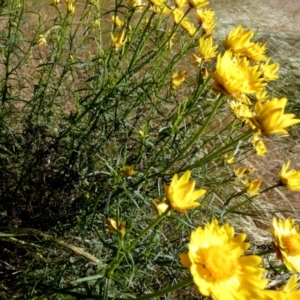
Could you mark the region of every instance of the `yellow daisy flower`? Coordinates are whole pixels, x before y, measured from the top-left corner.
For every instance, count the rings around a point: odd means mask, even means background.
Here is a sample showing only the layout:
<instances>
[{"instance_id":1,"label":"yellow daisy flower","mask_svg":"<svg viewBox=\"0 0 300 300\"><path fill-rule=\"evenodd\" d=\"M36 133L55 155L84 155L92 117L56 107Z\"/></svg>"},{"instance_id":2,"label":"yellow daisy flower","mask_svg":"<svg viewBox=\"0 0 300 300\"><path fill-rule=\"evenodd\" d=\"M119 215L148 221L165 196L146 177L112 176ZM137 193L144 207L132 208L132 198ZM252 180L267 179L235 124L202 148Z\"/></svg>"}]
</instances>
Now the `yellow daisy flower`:
<instances>
[{"instance_id":1,"label":"yellow daisy flower","mask_svg":"<svg viewBox=\"0 0 300 300\"><path fill-rule=\"evenodd\" d=\"M209 1L207 0L188 0L189 5L194 8L199 9L205 6L209 5Z\"/></svg>"},{"instance_id":2,"label":"yellow daisy flower","mask_svg":"<svg viewBox=\"0 0 300 300\"><path fill-rule=\"evenodd\" d=\"M300 191L300 170L297 171L295 170L294 169L287 172L287 168L288 169L290 165L290 161L289 161L283 165L280 173L279 174L280 179L280 183L285 186L290 190L295 191Z\"/></svg>"},{"instance_id":3,"label":"yellow daisy flower","mask_svg":"<svg viewBox=\"0 0 300 300\"><path fill-rule=\"evenodd\" d=\"M236 118L237 118L244 122L248 123L250 118L254 117L253 116L253 113L248 106L238 101L231 101L229 104L232 111Z\"/></svg>"},{"instance_id":4,"label":"yellow daisy flower","mask_svg":"<svg viewBox=\"0 0 300 300\"><path fill-rule=\"evenodd\" d=\"M175 6L180 9L186 7L188 4L187 0L175 0Z\"/></svg>"},{"instance_id":5,"label":"yellow daisy flower","mask_svg":"<svg viewBox=\"0 0 300 300\"><path fill-rule=\"evenodd\" d=\"M223 157L227 164L233 164L235 162L235 158L234 155L231 155L226 153L226 154L223 155Z\"/></svg>"},{"instance_id":6,"label":"yellow daisy flower","mask_svg":"<svg viewBox=\"0 0 300 300\"><path fill-rule=\"evenodd\" d=\"M216 70L214 73L210 73L214 81L212 85L213 89L226 95L231 95L237 98L241 98L241 94L251 94L256 93L260 91L264 88L265 84L261 78L260 79L261 72L258 71L258 66L249 66L249 61L245 58L234 57L232 51L225 51L224 55L219 54L217 61Z\"/></svg>"},{"instance_id":7,"label":"yellow daisy flower","mask_svg":"<svg viewBox=\"0 0 300 300\"><path fill-rule=\"evenodd\" d=\"M248 194L252 196L260 195L259 194L259 188L262 182L262 180L256 179L250 182L247 179L245 182L245 189Z\"/></svg>"},{"instance_id":8,"label":"yellow daisy flower","mask_svg":"<svg viewBox=\"0 0 300 300\"><path fill-rule=\"evenodd\" d=\"M229 50L242 56L245 56L245 48L247 48L251 42L250 41L254 34L250 29L246 30L245 31L241 25L240 25L236 28L232 29L226 37L224 44L225 48Z\"/></svg>"},{"instance_id":9,"label":"yellow daisy flower","mask_svg":"<svg viewBox=\"0 0 300 300\"><path fill-rule=\"evenodd\" d=\"M295 114L284 114L284 110L287 102L286 98L279 99L274 97L272 100L266 101L262 103L261 102L257 102L254 109L254 116L251 120L252 124L255 126L257 131L263 135L267 137L271 134L287 135L288 133L285 128L298 124L300 121L300 119L295 119Z\"/></svg>"},{"instance_id":10,"label":"yellow daisy flower","mask_svg":"<svg viewBox=\"0 0 300 300\"><path fill-rule=\"evenodd\" d=\"M188 253L184 253L180 255L181 263L190 270L191 274L199 292L205 296L211 296L214 300L235 299L256 299L254 300L264 299L263 290L267 283L267 280L262 278L264 269L258 267L262 260L259 256L251 255L247 256L243 256L245 251L249 248L250 244L245 242L246 236L244 233L234 236L234 228L228 224L219 226L218 221L215 220L211 223L206 224L204 228L199 227L191 233L191 238L188 249Z\"/></svg>"},{"instance_id":11,"label":"yellow daisy flower","mask_svg":"<svg viewBox=\"0 0 300 300\"><path fill-rule=\"evenodd\" d=\"M255 151L257 155L262 156L263 156L267 153L267 149L265 144L262 139L261 140L260 134L254 134L251 141Z\"/></svg>"},{"instance_id":12,"label":"yellow daisy flower","mask_svg":"<svg viewBox=\"0 0 300 300\"><path fill-rule=\"evenodd\" d=\"M168 202L169 200L170 206L175 210L184 213L186 213L188 209L191 209L199 206L200 203L196 201L198 199L206 193L206 190L202 189L194 191L195 185L195 181L193 180L189 181L191 173L190 171L186 171L179 179L177 173L173 177L170 186L164 184L165 196Z\"/></svg>"},{"instance_id":13,"label":"yellow daisy flower","mask_svg":"<svg viewBox=\"0 0 300 300\"><path fill-rule=\"evenodd\" d=\"M122 27L124 24L124 22L117 16L113 15L111 18L113 23L118 27Z\"/></svg>"},{"instance_id":14,"label":"yellow daisy flower","mask_svg":"<svg viewBox=\"0 0 300 300\"><path fill-rule=\"evenodd\" d=\"M124 166L121 171L122 171L123 176L127 177L135 175L137 173L134 169L133 167L129 166Z\"/></svg>"},{"instance_id":15,"label":"yellow daisy flower","mask_svg":"<svg viewBox=\"0 0 300 300\"><path fill-rule=\"evenodd\" d=\"M206 9L202 10L198 9L196 12L196 17L199 23L202 24L202 29L204 32L206 36L208 36L212 34L216 25L216 20L214 11L210 9Z\"/></svg>"},{"instance_id":16,"label":"yellow daisy flower","mask_svg":"<svg viewBox=\"0 0 300 300\"><path fill-rule=\"evenodd\" d=\"M181 72L183 73L175 72L172 76L172 89L175 89L183 83L188 74L188 72L186 71Z\"/></svg>"},{"instance_id":17,"label":"yellow daisy flower","mask_svg":"<svg viewBox=\"0 0 300 300\"><path fill-rule=\"evenodd\" d=\"M269 98L268 94L266 90L263 90L257 93L255 93L255 97L256 101L263 102L269 99ZM265 78L264 81L266 81Z\"/></svg>"},{"instance_id":18,"label":"yellow daisy flower","mask_svg":"<svg viewBox=\"0 0 300 300\"><path fill-rule=\"evenodd\" d=\"M127 3L129 7L136 9L137 8L139 10L141 10L142 6L146 5L142 3L142 0L126 0Z\"/></svg>"},{"instance_id":19,"label":"yellow daisy flower","mask_svg":"<svg viewBox=\"0 0 300 300\"><path fill-rule=\"evenodd\" d=\"M218 46L218 45L213 46L213 41L212 37L204 38L206 37L201 37L199 40L199 45L198 49L199 57L204 59L205 60L209 60L213 58L217 55L218 52L216 50Z\"/></svg>"},{"instance_id":20,"label":"yellow daisy flower","mask_svg":"<svg viewBox=\"0 0 300 300\"><path fill-rule=\"evenodd\" d=\"M43 35L39 35L39 38L37 42L37 45L42 46L42 45L46 45L47 42L45 36Z\"/></svg>"},{"instance_id":21,"label":"yellow daisy flower","mask_svg":"<svg viewBox=\"0 0 300 300\"><path fill-rule=\"evenodd\" d=\"M173 13L172 13L175 24L179 24L181 22L183 17L184 17L184 12L180 9L177 8L173 10Z\"/></svg>"},{"instance_id":22,"label":"yellow daisy flower","mask_svg":"<svg viewBox=\"0 0 300 300\"><path fill-rule=\"evenodd\" d=\"M254 62L257 62L268 59L265 54L266 48L266 43L256 43L250 41L254 34L250 29L246 30L245 31L241 25L236 28L232 29L226 37L224 44L225 48L231 51L240 56L243 56Z\"/></svg>"},{"instance_id":23,"label":"yellow daisy flower","mask_svg":"<svg viewBox=\"0 0 300 300\"><path fill-rule=\"evenodd\" d=\"M192 23L185 18L180 24L181 28L188 32L190 36L193 36L196 32L197 29L196 28L193 23Z\"/></svg>"},{"instance_id":24,"label":"yellow daisy flower","mask_svg":"<svg viewBox=\"0 0 300 300\"><path fill-rule=\"evenodd\" d=\"M127 40L127 38L125 38L125 30L121 30L115 37L112 33L111 37L112 41L116 48L120 48L124 46Z\"/></svg>"},{"instance_id":25,"label":"yellow daisy flower","mask_svg":"<svg viewBox=\"0 0 300 300\"><path fill-rule=\"evenodd\" d=\"M275 218L274 216L273 220L271 230L274 240L274 243L277 255L277 257L283 261L288 269L293 272L300 272L300 227L295 224L295 219L289 218L284 220Z\"/></svg>"},{"instance_id":26,"label":"yellow daisy flower","mask_svg":"<svg viewBox=\"0 0 300 300\"><path fill-rule=\"evenodd\" d=\"M74 14L76 9L75 8L72 3L67 3L67 12L72 15Z\"/></svg>"},{"instance_id":27,"label":"yellow daisy flower","mask_svg":"<svg viewBox=\"0 0 300 300\"><path fill-rule=\"evenodd\" d=\"M265 79L263 80L267 82L278 79L279 77L279 76L276 72L278 71L279 67L280 66L276 63L272 64L269 64L270 59L264 64L260 64L259 69L262 73L262 77Z\"/></svg>"},{"instance_id":28,"label":"yellow daisy flower","mask_svg":"<svg viewBox=\"0 0 300 300\"><path fill-rule=\"evenodd\" d=\"M107 218L106 222L108 226L108 231L113 233L120 232L123 237L126 233L126 228L124 223L122 222L117 223L117 221L113 218Z\"/></svg>"},{"instance_id":29,"label":"yellow daisy flower","mask_svg":"<svg viewBox=\"0 0 300 300\"><path fill-rule=\"evenodd\" d=\"M293 274L285 285L282 286L279 291L267 290L265 291L265 295L267 296L266 300L299 300L300 298L300 292L299 287L300 289L300 284L297 280L297 275Z\"/></svg>"},{"instance_id":30,"label":"yellow daisy flower","mask_svg":"<svg viewBox=\"0 0 300 300\"><path fill-rule=\"evenodd\" d=\"M155 9L152 9L158 14L160 14L165 15L170 13L171 11L166 5L162 5L160 6L156 6Z\"/></svg>"},{"instance_id":31,"label":"yellow daisy flower","mask_svg":"<svg viewBox=\"0 0 300 300\"><path fill-rule=\"evenodd\" d=\"M149 0L149 3L152 5L163 6L166 1L167 0Z\"/></svg>"},{"instance_id":32,"label":"yellow daisy flower","mask_svg":"<svg viewBox=\"0 0 300 300\"><path fill-rule=\"evenodd\" d=\"M281 288L281 291L284 295L285 296L281 299L288 300L296 300L300 299L300 292L299 287L300 289L300 283L298 282L297 281L297 275L295 274L293 274L290 278L288 282Z\"/></svg>"},{"instance_id":33,"label":"yellow daisy flower","mask_svg":"<svg viewBox=\"0 0 300 300\"><path fill-rule=\"evenodd\" d=\"M167 202L168 201L162 201L155 199L153 201L154 205L152 207L153 211L158 215L162 215L164 213L168 210L170 206ZM171 211L170 210L167 214L167 216L169 216L171 215Z\"/></svg>"},{"instance_id":34,"label":"yellow daisy flower","mask_svg":"<svg viewBox=\"0 0 300 300\"><path fill-rule=\"evenodd\" d=\"M199 23L201 24L205 22L208 22L215 21L216 17L215 16L215 12L211 9L198 9L196 12L196 17Z\"/></svg>"},{"instance_id":35,"label":"yellow daisy flower","mask_svg":"<svg viewBox=\"0 0 300 300\"><path fill-rule=\"evenodd\" d=\"M251 61L256 63L262 61L266 60L269 58L265 55L266 49L266 43L251 43L245 50L245 56Z\"/></svg>"},{"instance_id":36,"label":"yellow daisy flower","mask_svg":"<svg viewBox=\"0 0 300 300\"><path fill-rule=\"evenodd\" d=\"M237 168L234 170L235 176L237 176L239 178L243 178L244 174L247 173L253 173L255 169L253 168L248 168L244 167L246 168Z\"/></svg>"}]
</instances>

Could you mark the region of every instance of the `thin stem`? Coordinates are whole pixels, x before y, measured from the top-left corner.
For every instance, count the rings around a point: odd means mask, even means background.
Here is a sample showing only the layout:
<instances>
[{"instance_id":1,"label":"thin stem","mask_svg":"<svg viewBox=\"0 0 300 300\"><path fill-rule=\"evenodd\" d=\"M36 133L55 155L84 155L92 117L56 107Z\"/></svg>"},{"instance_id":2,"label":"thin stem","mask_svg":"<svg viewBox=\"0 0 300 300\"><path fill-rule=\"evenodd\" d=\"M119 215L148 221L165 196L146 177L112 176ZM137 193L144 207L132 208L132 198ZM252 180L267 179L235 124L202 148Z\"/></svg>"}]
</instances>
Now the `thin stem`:
<instances>
[{"instance_id":1,"label":"thin stem","mask_svg":"<svg viewBox=\"0 0 300 300\"><path fill-rule=\"evenodd\" d=\"M153 299L153 298L162 296L166 294L180 289L193 283L193 278L191 277L186 278L186 279L179 283L164 289L151 294L147 294L147 295L136 298L134 299L136 300L140 300ZM132 298L130 299L123 299L126 300L132 300Z\"/></svg>"},{"instance_id":2,"label":"thin stem","mask_svg":"<svg viewBox=\"0 0 300 300\"><path fill-rule=\"evenodd\" d=\"M222 101L224 95L220 94L216 101L216 102L211 112L203 125L200 129L194 136L187 144L187 145L181 152L173 161L169 163L167 167L166 167L162 170L162 174L164 172L176 163L179 159L183 157L183 156L186 152L197 140L201 135L207 128L210 122L214 116Z\"/></svg>"}]
</instances>

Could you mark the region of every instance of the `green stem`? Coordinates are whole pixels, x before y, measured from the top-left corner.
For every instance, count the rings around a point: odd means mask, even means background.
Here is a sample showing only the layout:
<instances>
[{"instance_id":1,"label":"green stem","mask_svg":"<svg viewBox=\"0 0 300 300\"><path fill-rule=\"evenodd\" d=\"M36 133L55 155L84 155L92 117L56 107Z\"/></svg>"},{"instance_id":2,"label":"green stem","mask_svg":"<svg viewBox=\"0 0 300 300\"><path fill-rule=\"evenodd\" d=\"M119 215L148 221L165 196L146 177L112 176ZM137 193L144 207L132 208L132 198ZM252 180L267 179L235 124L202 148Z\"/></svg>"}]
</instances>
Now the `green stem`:
<instances>
[{"instance_id":1,"label":"green stem","mask_svg":"<svg viewBox=\"0 0 300 300\"><path fill-rule=\"evenodd\" d=\"M129 251L133 249L137 244L148 232L159 224L167 215L170 210L171 209L167 209L163 214L158 217L155 221L143 230L141 232L138 236L129 247L128 250Z\"/></svg>"},{"instance_id":2,"label":"green stem","mask_svg":"<svg viewBox=\"0 0 300 300\"><path fill-rule=\"evenodd\" d=\"M221 213L221 215L222 217L233 210L235 210L246 203L257 197L257 195L250 197L246 200L233 207L228 211L225 212L225 208L226 209L228 205L230 200L241 195L245 193L245 190L242 190L242 191L233 196L227 200ZM259 193L262 194L276 187L280 186L281 185L278 183L272 186L267 188L261 192Z\"/></svg>"},{"instance_id":3,"label":"green stem","mask_svg":"<svg viewBox=\"0 0 300 300\"><path fill-rule=\"evenodd\" d=\"M244 133L239 136L234 140L230 143L226 145L220 149L215 152L214 152L209 155L207 155L195 163L191 165L186 168L182 168L181 171L183 172L188 169L193 169L208 162L214 158L215 157L219 157L227 152L228 150L229 149L239 143L240 141L245 140L250 137L253 133L253 131L251 130Z\"/></svg>"},{"instance_id":4,"label":"green stem","mask_svg":"<svg viewBox=\"0 0 300 300\"><path fill-rule=\"evenodd\" d=\"M162 174L164 172L176 163L186 152L197 140L201 135L207 128L210 122L216 113L222 101L224 95L220 94L216 101L216 102L211 112L203 125L200 129L194 136L187 144L187 145L181 152L173 161L169 163L167 167L166 167L162 170Z\"/></svg>"},{"instance_id":5,"label":"green stem","mask_svg":"<svg viewBox=\"0 0 300 300\"><path fill-rule=\"evenodd\" d=\"M137 300L144 300L162 296L166 294L180 289L193 283L193 278L191 277L186 278L186 279L179 283L164 289L151 294L148 294L134 299ZM123 299L126 300L131 300L129 299Z\"/></svg>"},{"instance_id":6,"label":"green stem","mask_svg":"<svg viewBox=\"0 0 300 300\"><path fill-rule=\"evenodd\" d=\"M108 275L111 276L116 268L117 268L124 258L126 254L126 253L130 252L138 243L148 232L159 224L167 215L170 209L167 210L161 215L151 224L140 232L140 233L135 239L132 243L126 250L126 252L122 252L122 254L112 263L111 267L107 272Z\"/></svg>"}]
</instances>

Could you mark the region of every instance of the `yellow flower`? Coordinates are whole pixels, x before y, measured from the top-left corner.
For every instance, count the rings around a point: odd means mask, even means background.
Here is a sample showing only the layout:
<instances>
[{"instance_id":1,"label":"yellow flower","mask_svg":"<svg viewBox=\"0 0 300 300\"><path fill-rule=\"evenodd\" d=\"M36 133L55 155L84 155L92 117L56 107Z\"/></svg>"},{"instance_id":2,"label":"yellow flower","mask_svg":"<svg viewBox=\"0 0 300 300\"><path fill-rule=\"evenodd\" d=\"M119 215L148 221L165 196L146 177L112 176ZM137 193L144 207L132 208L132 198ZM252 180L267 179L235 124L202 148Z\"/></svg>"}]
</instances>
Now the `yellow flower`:
<instances>
[{"instance_id":1,"label":"yellow flower","mask_svg":"<svg viewBox=\"0 0 300 300\"><path fill-rule=\"evenodd\" d=\"M184 12L180 9L177 8L173 10L173 13L172 13L175 24L179 24L181 22L183 17L184 17Z\"/></svg>"},{"instance_id":2,"label":"yellow flower","mask_svg":"<svg viewBox=\"0 0 300 300\"><path fill-rule=\"evenodd\" d=\"M225 51L224 55L219 54L217 61L216 69L215 73L210 73L214 81L212 85L213 89L226 95L231 95L237 98L240 98L242 93L247 94L251 94L256 93L262 90L265 85L260 77L261 73L258 70L258 66L249 66L249 61L245 58L234 57L231 51Z\"/></svg>"},{"instance_id":3,"label":"yellow flower","mask_svg":"<svg viewBox=\"0 0 300 300\"><path fill-rule=\"evenodd\" d=\"M60 2L60 0L52 0L51 3L52 5L57 6Z\"/></svg>"},{"instance_id":4,"label":"yellow flower","mask_svg":"<svg viewBox=\"0 0 300 300\"><path fill-rule=\"evenodd\" d=\"M297 124L300 122L300 119L294 119L295 115L293 114L284 114L284 110L287 102L286 98L279 99L274 97L273 99L262 103L258 101L255 106L254 112L254 116L251 120L252 124L255 126L257 131L263 135L267 137L271 134L277 134L284 135L289 133L284 129Z\"/></svg>"},{"instance_id":5,"label":"yellow flower","mask_svg":"<svg viewBox=\"0 0 300 300\"><path fill-rule=\"evenodd\" d=\"M278 219L275 216L273 219L271 230L274 239L274 243L277 255L277 257L283 261L288 269L293 272L300 272L300 227L294 224L296 220L289 218L284 220Z\"/></svg>"},{"instance_id":6,"label":"yellow flower","mask_svg":"<svg viewBox=\"0 0 300 300\"><path fill-rule=\"evenodd\" d=\"M139 10L141 10L142 6L146 5L142 3L142 0L126 0L127 3L129 7L136 9L137 8Z\"/></svg>"},{"instance_id":7,"label":"yellow flower","mask_svg":"<svg viewBox=\"0 0 300 300\"><path fill-rule=\"evenodd\" d=\"M118 27L122 27L124 24L124 23L119 17L114 15L114 16L111 17L114 24Z\"/></svg>"},{"instance_id":8,"label":"yellow flower","mask_svg":"<svg viewBox=\"0 0 300 300\"><path fill-rule=\"evenodd\" d=\"M128 166L124 166L122 169L123 175L126 177L132 176L136 174L136 172L133 167Z\"/></svg>"},{"instance_id":9,"label":"yellow flower","mask_svg":"<svg viewBox=\"0 0 300 300\"><path fill-rule=\"evenodd\" d=\"M205 22L208 22L215 21L216 17L215 18L215 13L214 11L210 9L206 9L202 10L203 9L198 9L196 12L196 17L199 23L201 24Z\"/></svg>"},{"instance_id":10,"label":"yellow flower","mask_svg":"<svg viewBox=\"0 0 300 300\"><path fill-rule=\"evenodd\" d=\"M39 38L37 42L37 45L42 46L42 45L46 45L47 42L45 36L43 35L39 35Z\"/></svg>"},{"instance_id":11,"label":"yellow flower","mask_svg":"<svg viewBox=\"0 0 300 300\"><path fill-rule=\"evenodd\" d=\"M155 199L153 200L154 206L152 206L152 208L156 214L161 215L167 211L170 207L170 205L168 205L167 201L162 201ZM171 209L167 214L167 216L170 216L171 214Z\"/></svg>"},{"instance_id":12,"label":"yellow flower","mask_svg":"<svg viewBox=\"0 0 300 300\"><path fill-rule=\"evenodd\" d=\"M263 102L267 100L268 100L268 95L266 90L263 90L257 93L255 93L255 95L256 101Z\"/></svg>"},{"instance_id":13,"label":"yellow flower","mask_svg":"<svg viewBox=\"0 0 300 300\"><path fill-rule=\"evenodd\" d=\"M195 200L197 200L206 193L206 190L202 189L194 191L195 185L195 181L193 180L189 181L191 173L190 171L186 171L179 179L177 173L173 177L170 186L164 185L165 195L168 202L169 200L170 206L175 210L184 213L186 213L188 209L191 209L199 206L201 204Z\"/></svg>"},{"instance_id":14,"label":"yellow flower","mask_svg":"<svg viewBox=\"0 0 300 300\"><path fill-rule=\"evenodd\" d=\"M266 47L266 43L251 43L245 50L245 56L251 61L256 63L262 61L266 60L269 58L265 55Z\"/></svg>"},{"instance_id":15,"label":"yellow flower","mask_svg":"<svg viewBox=\"0 0 300 300\"><path fill-rule=\"evenodd\" d=\"M117 35L118 36L114 36L112 33L111 37L112 41L116 48L120 48L124 46L123 45L126 43L127 39L127 36L125 39L125 30L121 30Z\"/></svg>"},{"instance_id":16,"label":"yellow flower","mask_svg":"<svg viewBox=\"0 0 300 300\"><path fill-rule=\"evenodd\" d=\"M180 86L183 82L187 76L188 74L188 72L186 71L181 72L183 73L175 72L172 76L172 89L176 89L176 87Z\"/></svg>"},{"instance_id":17,"label":"yellow flower","mask_svg":"<svg viewBox=\"0 0 300 300\"><path fill-rule=\"evenodd\" d=\"M206 9L202 10L198 9L196 12L196 16L199 23L202 24L202 28L207 37L208 36L212 34L216 25L216 20L214 11L210 9Z\"/></svg>"},{"instance_id":18,"label":"yellow flower","mask_svg":"<svg viewBox=\"0 0 300 300\"><path fill-rule=\"evenodd\" d=\"M201 66L203 59L195 54L192 54L193 59L195 64L199 67Z\"/></svg>"},{"instance_id":19,"label":"yellow flower","mask_svg":"<svg viewBox=\"0 0 300 300\"><path fill-rule=\"evenodd\" d=\"M208 5L209 3L209 1L207 0L188 0L189 5L194 8L198 9Z\"/></svg>"},{"instance_id":20,"label":"yellow flower","mask_svg":"<svg viewBox=\"0 0 300 300\"><path fill-rule=\"evenodd\" d=\"M223 156L223 157L225 160L227 164L233 164L235 161L235 157L232 155L226 154L224 155Z\"/></svg>"},{"instance_id":21,"label":"yellow flower","mask_svg":"<svg viewBox=\"0 0 300 300\"><path fill-rule=\"evenodd\" d=\"M252 42L250 41L254 34L251 30L244 30L241 25L236 28L231 30L229 34L226 37L224 44L226 49L230 50L236 54L246 57L253 62L257 62L268 59L265 55L266 48L266 44Z\"/></svg>"},{"instance_id":22,"label":"yellow flower","mask_svg":"<svg viewBox=\"0 0 300 300\"><path fill-rule=\"evenodd\" d=\"M253 113L248 106L238 101L232 101L229 103L232 111L236 118L237 118L244 122L248 123L250 118L253 117Z\"/></svg>"},{"instance_id":23,"label":"yellow flower","mask_svg":"<svg viewBox=\"0 0 300 300\"><path fill-rule=\"evenodd\" d=\"M236 28L232 29L228 35L226 37L224 44L225 48L231 50L232 52L240 54L241 56L245 56L245 50L249 45L251 43L250 40L253 36L254 34L250 29L246 30L245 31L241 25L240 25Z\"/></svg>"},{"instance_id":24,"label":"yellow flower","mask_svg":"<svg viewBox=\"0 0 300 300\"><path fill-rule=\"evenodd\" d=\"M290 190L295 191L300 191L300 170L297 171L295 170L294 169L287 172L287 168L288 169L290 165L290 161L286 162L288 163L283 164L281 171L279 174L280 179L280 183L285 186Z\"/></svg>"},{"instance_id":25,"label":"yellow flower","mask_svg":"<svg viewBox=\"0 0 300 300\"><path fill-rule=\"evenodd\" d=\"M261 140L260 134L254 134L252 140L252 144L257 155L262 156L263 156L267 153L267 149L265 144L262 139Z\"/></svg>"},{"instance_id":26,"label":"yellow flower","mask_svg":"<svg viewBox=\"0 0 300 300\"><path fill-rule=\"evenodd\" d=\"M163 15L168 14L172 11L165 5L160 5L162 6L156 6L154 10L157 14L161 14Z\"/></svg>"},{"instance_id":27,"label":"yellow flower","mask_svg":"<svg viewBox=\"0 0 300 300\"><path fill-rule=\"evenodd\" d=\"M150 5L152 5L163 6L166 1L167 0L149 0Z\"/></svg>"},{"instance_id":28,"label":"yellow flower","mask_svg":"<svg viewBox=\"0 0 300 300\"><path fill-rule=\"evenodd\" d=\"M111 218L107 218L106 222L108 226L108 231L113 232L120 232L123 237L126 233L126 229L125 224L121 222L117 223L117 221L115 219Z\"/></svg>"},{"instance_id":29,"label":"yellow flower","mask_svg":"<svg viewBox=\"0 0 300 300\"><path fill-rule=\"evenodd\" d=\"M187 0L175 0L175 6L180 9L186 7L188 5Z\"/></svg>"},{"instance_id":30,"label":"yellow flower","mask_svg":"<svg viewBox=\"0 0 300 300\"><path fill-rule=\"evenodd\" d=\"M254 180L250 182L249 183L247 179L245 182L245 187L246 191L249 195L254 196L259 195L259 188L262 182L262 180L256 179Z\"/></svg>"},{"instance_id":31,"label":"yellow flower","mask_svg":"<svg viewBox=\"0 0 300 300\"><path fill-rule=\"evenodd\" d=\"M260 64L259 69L262 73L262 77L265 79L263 80L267 82L278 79L279 77L279 76L276 72L278 71L279 67L279 65L275 63L273 64L269 64L269 60L264 64Z\"/></svg>"},{"instance_id":32,"label":"yellow flower","mask_svg":"<svg viewBox=\"0 0 300 300\"><path fill-rule=\"evenodd\" d=\"M228 224L224 224L223 226L219 226L218 221L216 219L211 223L206 224L204 228L199 227L191 233L191 238L188 249L188 253L184 253L180 255L181 262L183 266L189 268L191 274L199 292L205 296L211 296L214 300L253 299L257 300L265 298L263 290L267 283L267 280L262 278L264 269L258 267L262 260L259 256L252 255L244 256L244 252L249 248L250 244L245 242L246 236L244 233L234 236L234 228Z\"/></svg>"},{"instance_id":33,"label":"yellow flower","mask_svg":"<svg viewBox=\"0 0 300 300\"><path fill-rule=\"evenodd\" d=\"M217 55L218 52L216 50L218 46L218 45L213 46L213 41L212 37L204 38L206 37L201 37L199 40L199 48L198 46L199 57L204 59L205 60L209 60L213 58Z\"/></svg>"},{"instance_id":34,"label":"yellow flower","mask_svg":"<svg viewBox=\"0 0 300 300\"><path fill-rule=\"evenodd\" d=\"M235 175L239 178L243 178L244 174L246 173L250 173L254 172L255 169L253 168L236 168L234 171Z\"/></svg>"},{"instance_id":35,"label":"yellow flower","mask_svg":"<svg viewBox=\"0 0 300 300\"><path fill-rule=\"evenodd\" d=\"M68 3L67 6L67 12L72 15L75 13L75 8L72 3Z\"/></svg>"},{"instance_id":36,"label":"yellow flower","mask_svg":"<svg viewBox=\"0 0 300 300\"><path fill-rule=\"evenodd\" d=\"M207 79L209 77L209 73L207 68L206 68L202 69L202 70L201 74L203 79Z\"/></svg>"},{"instance_id":37,"label":"yellow flower","mask_svg":"<svg viewBox=\"0 0 300 300\"><path fill-rule=\"evenodd\" d=\"M196 29L193 23L189 22L187 17L184 17L184 11L178 8L175 8L172 13L175 24L179 24L180 22L180 26L189 33L190 36L194 35L196 31Z\"/></svg>"},{"instance_id":38,"label":"yellow flower","mask_svg":"<svg viewBox=\"0 0 300 300\"><path fill-rule=\"evenodd\" d=\"M184 30L188 32L190 36L193 36L196 32L196 28L193 23L191 23L186 17L180 24L180 25Z\"/></svg>"},{"instance_id":39,"label":"yellow flower","mask_svg":"<svg viewBox=\"0 0 300 300\"><path fill-rule=\"evenodd\" d=\"M289 300L296 300L300 299L300 289L299 291L300 283L298 282L297 281L297 275L295 274L293 274L290 278L288 282L282 287L280 291L282 292L284 296L280 299Z\"/></svg>"}]
</instances>

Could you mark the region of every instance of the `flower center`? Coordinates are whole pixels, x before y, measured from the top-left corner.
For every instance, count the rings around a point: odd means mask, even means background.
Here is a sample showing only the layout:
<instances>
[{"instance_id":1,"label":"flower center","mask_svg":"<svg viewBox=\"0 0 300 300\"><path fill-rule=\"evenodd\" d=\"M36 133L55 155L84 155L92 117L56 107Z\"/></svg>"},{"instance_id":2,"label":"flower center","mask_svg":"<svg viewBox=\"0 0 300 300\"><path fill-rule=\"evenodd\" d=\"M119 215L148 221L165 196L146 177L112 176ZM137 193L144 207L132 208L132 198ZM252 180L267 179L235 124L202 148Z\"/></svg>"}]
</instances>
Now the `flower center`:
<instances>
[{"instance_id":1,"label":"flower center","mask_svg":"<svg viewBox=\"0 0 300 300\"><path fill-rule=\"evenodd\" d=\"M289 255L293 256L300 255L300 234L295 234L291 235L283 237L283 243L285 247L285 249L284 249L287 253Z\"/></svg>"},{"instance_id":2,"label":"flower center","mask_svg":"<svg viewBox=\"0 0 300 300\"><path fill-rule=\"evenodd\" d=\"M235 275L236 272L238 267L237 260L233 259L229 251L228 250L224 250L222 247L218 246L213 246L208 249L207 250L207 255L205 261L205 267L206 269L213 278L215 280L225 280L230 278Z\"/></svg>"}]
</instances>

